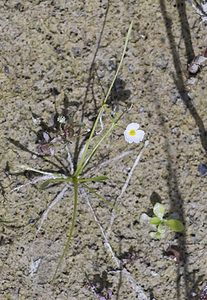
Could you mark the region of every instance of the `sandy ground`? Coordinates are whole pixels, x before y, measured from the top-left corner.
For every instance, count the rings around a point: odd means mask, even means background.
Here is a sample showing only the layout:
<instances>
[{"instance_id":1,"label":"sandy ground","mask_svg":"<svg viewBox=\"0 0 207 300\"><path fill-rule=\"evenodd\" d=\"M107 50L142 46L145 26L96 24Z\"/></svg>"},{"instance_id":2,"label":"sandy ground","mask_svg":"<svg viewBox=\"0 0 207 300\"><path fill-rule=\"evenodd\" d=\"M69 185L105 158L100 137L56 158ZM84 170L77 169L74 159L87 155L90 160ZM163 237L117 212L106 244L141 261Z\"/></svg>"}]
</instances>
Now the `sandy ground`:
<instances>
[{"instance_id":1,"label":"sandy ground","mask_svg":"<svg viewBox=\"0 0 207 300\"><path fill-rule=\"evenodd\" d=\"M207 139L206 131L207 121L207 79L205 65L196 76L193 85L188 84L189 75L186 68L195 56L202 54L206 47L206 28L188 2L163 0L155 1L111 1L110 5L105 1L68 1L64 0L44 1L1 0L0 5L0 83L1 87L0 114L0 135L1 139L0 158L1 219L13 222L8 224L1 223L0 246L1 271L0 300L16 299L23 300L49 299L68 300L101 299L180 300L199 299L200 292L206 282L206 199L206 177L198 173L198 165L206 163ZM117 198L141 147L126 144L123 137L123 129L127 123L138 122L146 133L149 142L121 200L110 237L110 244L121 263L118 267L104 246L102 235L87 204L85 195L81 194L74 238L56 279L50 282L62 251L71 219L73 203L70 189L65 193L65 197L51 210L39 233L35 234L42 214L64 185L41 190L35 185L11 192L14 188L31 180L31 173L13 174L20 163L45 170L63 171L60 161L66 164L67 153L61 146L57 150L57 157L37 154L37 140L42 128L36 122L41 118L47 126L52 127L52 120L56 111L60 114L65 110L80 125L80 117L84 107L84 126L89 129L102 100L109 86L120 58L129 24L133 19L134 25L124 62L109 109L122 111L127 104L133 104L132 109L124 115L120 125L102 148L94 161L95 167L89 170L89 175L104 174L110 178L107 184L98 184L96 189L110 201ZM140 215L152 208L152 202L160 198L168 211L177 213L185 225L185 232L181 234L169 234L159 241L150 239L149 227L140 224ZM111 217L110 208L96 199L90 197L93 206L104 229L106 229ZM170 245L176 245L181 253L180 263L171 260L163 254ZM134 150L117 162L110 161L107 165L101 163L129 150ZM70 138L74 144L78 136Z\"/></svg>"}]
</instances>

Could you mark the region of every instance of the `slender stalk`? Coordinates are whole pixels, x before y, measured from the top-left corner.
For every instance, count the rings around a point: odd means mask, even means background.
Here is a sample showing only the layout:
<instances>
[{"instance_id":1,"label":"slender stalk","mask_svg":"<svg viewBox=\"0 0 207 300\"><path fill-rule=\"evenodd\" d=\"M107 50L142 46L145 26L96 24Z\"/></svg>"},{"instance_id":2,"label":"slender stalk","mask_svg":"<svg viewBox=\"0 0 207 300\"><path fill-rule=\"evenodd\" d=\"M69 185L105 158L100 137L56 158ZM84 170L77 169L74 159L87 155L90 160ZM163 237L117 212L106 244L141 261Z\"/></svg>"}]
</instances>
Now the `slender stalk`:
<instances>
[{"instance_id":1,"label":"slender stalk","mask_svg":"<svg viewBox=\"0 0 207 300\"><path fill-rule=\"evenodd\" d=\"M85 158L87 154L92 139L99 120L105 108L106 103L110 95L115 82L117 78L119 72L123 63L123 61L127 48L128 43L132 28L133 22L131 22L131 23L128 30L125 42L124 47L120 61L116 72L114 76L110 86L104 99L101 107L98 114L92 129L88 140L86 143L83 153L77 167L77 169L75 173L75 176L78 177L82 171L83 169L83 165L85 165Z\"/></svg>"},{"instance_id":2,"label":"slender stalk","mask_svg":"<svg viewBox=\"0 0 207 300\"><path fill-rule=\"evenodd\" d=\"M76 177L78 177L81 172L82 167L84 163L86 155L92 139L96 128L100 117L104 110L105 106L104 104L100 109L97 117L94 124L90 134L89 138L86 143L85 147L80 160L77 167L75 174Z\"/></svg>"},{"instance_id":3,"label":"slender stalk","mask_svg":"<svg viewBox=\"0 0 207 300\"><path fill-rule=\"evenodd\" d=\"M94 155L98 148L101 144L111 133L118 122L122 116L123 116L124 112L120 114L119 114L117 118L115 119L117 120L114 120L109 128L97 143L93 148L90 153L88 157L86 158L84 163L81 169L80 170L80 174L89 162L90 160Z\"/></svg>"},{"instance_id":4,"label":"slender stalk","mask_svg":"<svg viewBox=\"0 0 207 300\"><path fill-rule=\"evenodd\" d=\"M94 147L89 155L85 160L83 164L79 170L79 173L82 173L83 170L86 166L92 157L95 153L97 149L106 137L108 137L111 132L113 129L115 125L114 122L109 129L107 131L101 138L98 142Z\"/></svg>"},{"instance_id":5,"label":"slender stalk","mask_svg":"<svg viewBox=\"0 0 207 300\"><path fill-rule=\"evenodd\" d=\"M107 176L103 176L104 175L100 176L85 178L81 178L79 179L79 183L92 182L98 182L105 181L109 178Z\"/></svg>"},{"instance_id":6,"label":"slender stalk","mask_svg":"<svg viewBox=\"0 0 207 300\"><path fill-rule=\"evenodd\" d=\"M64 246L63 252L60 258L55 271L52 281L54 280L60 267L65 256L67 252L71 242L73 235L75 227L76 221L77 212L78 198L78 181L77 177L73 177L74 196L73 210L72 221L71 226L68 233L67 240Z\"/></svg>"},{"instance_id":7,"label":"slender stalk","mask_svg":"<svg viewBox=\"0 0 207 300\"><path fill-rule=\"evenodd\" d=\"M123 61L127 48L128 43L132 28L133 24L133 21L132 21L129 27L126 38L123 51L122 54L121 59L116 72L110 86L103 102L104 105L107 101L116 80L119 72L121 68Z\"/></svg>"}]
</instances>

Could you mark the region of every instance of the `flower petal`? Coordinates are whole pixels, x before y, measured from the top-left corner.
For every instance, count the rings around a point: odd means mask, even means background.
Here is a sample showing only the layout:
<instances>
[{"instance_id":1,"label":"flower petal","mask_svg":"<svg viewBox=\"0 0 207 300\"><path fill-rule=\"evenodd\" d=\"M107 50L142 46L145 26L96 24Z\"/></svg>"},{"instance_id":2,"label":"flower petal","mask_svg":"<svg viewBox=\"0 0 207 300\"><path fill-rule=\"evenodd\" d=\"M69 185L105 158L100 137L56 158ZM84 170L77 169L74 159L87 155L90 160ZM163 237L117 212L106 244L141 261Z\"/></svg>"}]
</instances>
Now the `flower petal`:
<instances>
[{"instance_id":1,"label":"flower petal","mask_svg":"<svg viewBox=\"0 0 207 300\"><path fill-rule=\"evenodd\" d=\"M128 124L128 125L126 129L127 131L134 130L132 129L137 130L138 130L140 126L138 123L132 123Z\"/></svg>"},{"instance_id":2,"label":"flower petal","mask_svg":"<svg viewBox=\"0 0 207 300\"><path fill-rule=\"evenodd\" d=\"M133 142L134 140L134 143L138 143L142 141L144 138L145 132L142 130L137 130L136 134L137 135L132 138L134 138Z\"/></svg>"}]
</instances>

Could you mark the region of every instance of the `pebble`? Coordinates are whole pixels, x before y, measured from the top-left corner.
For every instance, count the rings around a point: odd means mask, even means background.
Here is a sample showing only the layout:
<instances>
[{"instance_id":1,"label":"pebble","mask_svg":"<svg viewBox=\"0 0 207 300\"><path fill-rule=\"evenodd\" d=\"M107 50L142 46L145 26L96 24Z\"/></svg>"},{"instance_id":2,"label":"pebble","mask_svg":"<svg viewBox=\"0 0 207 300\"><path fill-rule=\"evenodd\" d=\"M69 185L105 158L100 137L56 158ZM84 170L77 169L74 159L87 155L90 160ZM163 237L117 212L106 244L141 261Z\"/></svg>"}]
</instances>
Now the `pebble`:
<instances>
[{"instance_id":1,"label":"pebble","mask_svg":"<svg viewBox=\"0 0 207 300\"><path fill-rule=\"evenodd\" d=\"M199 164L198 168L198 172L199 172L201 176L206 176L207 174L207 165L202 163L200 164Z\"/></svg>"},{"instance_id":2,"label":"pebble","mask_svg":"<svg viewBox=\"0 0 207 300\"><path fill-rule=\"evenodd\" d=\"M162 57L161 57L157 59L156 58L155 65L156 67L162 70L165 70L166 69L168 64L168 60Z\"/></svg>"},{"instance_id":3,"label":"pebble","mask_svg":"<svg viewBox=\"0 0 207 300\"><path fill-rule=\"evenodd\" d=\"M72 48L72 52L74 56L75 57L77 57L81 56L81 51L80 47L74 47Z\"/></svg>"}]
</instances>

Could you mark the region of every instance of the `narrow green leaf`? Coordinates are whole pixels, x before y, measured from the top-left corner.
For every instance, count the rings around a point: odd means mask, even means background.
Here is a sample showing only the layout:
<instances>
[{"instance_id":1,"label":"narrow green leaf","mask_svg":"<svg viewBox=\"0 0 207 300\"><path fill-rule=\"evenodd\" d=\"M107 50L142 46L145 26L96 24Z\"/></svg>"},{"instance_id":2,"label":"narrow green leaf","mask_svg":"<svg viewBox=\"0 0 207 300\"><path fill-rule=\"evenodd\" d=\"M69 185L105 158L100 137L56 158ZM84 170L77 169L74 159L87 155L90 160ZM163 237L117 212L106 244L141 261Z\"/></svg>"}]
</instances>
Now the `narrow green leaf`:
<instances>
[{"instance_id":1,"label":"narrow green leaf","mask_svg":"<svg viewBox=\"0 0 207 300\"><path fill-rule=\"evenodd\" d=\"M180 220L172 219L166 221L166 225L172 230L176 232L183 232L184 230L184 226Z\"/></svg>"},{"instance_id":2,"label":"narrow green leaf","mask_svg":"<svg viewBox=\"0 0 207 300\"><path fill-rule=\"evenodd\" d=\"M98 176L89 178L85 178L79 179L80 184L81 183L94 181L95 182L105 181L109 178L108 177L103 175L104 176Z\"/></svg>"},{"instance_id":3,"label":"narrow green leaf","mask_svg":"<svg viewBox=\"0 0 207 300\"><path fill-rule=\"evenodd\" d=\"M150 224L154 225L158 225L162 222L161 221L158 217L152 217L150 220Z\"/></svg>"},{"instance_id":4,"label":"narrow green leaf","mask_svg":"<svg viewBox=\"0 0 207 300\"><path fill-rule=\"evenodd\" d=\"M164 205L160 204L161 203L156 203L154 206L153 211L156 216L161 219L163 219L163 217L165 213L165 209Z\"/></svg>"},{"instance_id":5,"label":"narrow green leaf","mask_svg":"<svg viewBox=\"0 0 207 300\"><path fill-rule=\"evenodd\" d=\"M67 177L65 178L57 178L45 180L40 186L40 189L44 189L46 188L51 184L53 184L65 182L72 182L72 178L71 177Z\"/></svg>"},{"instance_id":6,"label":"narrow green leaf","mask_svg":"<svg viewBox=\"0 0 207 300\"><path fill-rule=\"evenodd\" d=\"M118 115L115 120L114 119L111 125L108 129L103 135L97 143L91 150L87 158L85 158L85 160L81 169L79 173L77 174L80 174L87 165L91 159L95 154L98 148L101 144L111 133L120 119L124 113L123 111L122 113L118 114Z\"/></svg>"},{"instance_id":7,"label":"narrow green leaf","mask_svg":"<svg viewBox=\"0 0 207 300\"><path fill-rule=\"evenodd\" d=\"M104 202L104 203L112 208L113 208L116 210L116 208L114 208L114 207L114 203L112 203L109 201L103 196L96 192L96 190L87 186L86 184L83 184L84 188L88 189L89 192L93 194L99 199Z\"/></svg>"}]
</instances>

